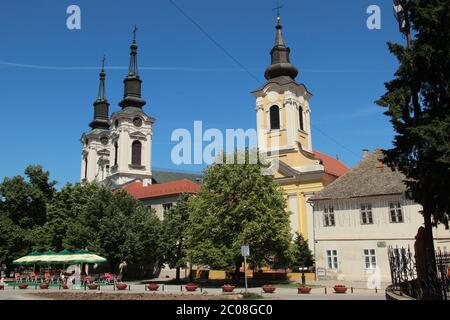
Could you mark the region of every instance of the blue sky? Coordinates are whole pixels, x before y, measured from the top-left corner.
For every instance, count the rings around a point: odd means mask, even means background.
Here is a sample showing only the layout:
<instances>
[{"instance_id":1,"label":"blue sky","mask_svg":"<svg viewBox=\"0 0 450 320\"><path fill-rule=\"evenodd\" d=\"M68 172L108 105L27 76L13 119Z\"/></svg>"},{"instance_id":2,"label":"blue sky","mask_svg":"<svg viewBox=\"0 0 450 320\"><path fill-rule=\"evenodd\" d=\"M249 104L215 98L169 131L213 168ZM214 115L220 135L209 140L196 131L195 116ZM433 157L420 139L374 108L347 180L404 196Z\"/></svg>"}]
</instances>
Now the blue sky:
<instances>
[{"instance_id":1,"label":"blue sky","mask_svg":"<svg viewBox=\"0 0 450 320\"><path fill-rule=\"evenodd\" d=\"M147 101L146 112L157 119L154 129L153 167L195 171L200 171L202 166L177 166L171 163L170 152L175 143L170 141L171 132L178 127L193 130L194 120L201 120L205 128L256 128L255 100L250 92L262 84L264 70L270 61L269 54L275 35L275 0L228 1L186 0L172 0L181 8L235 59L257 78L259 83L209 39L168 0L137 1L40 0L32 1L17 0L0 2L0 82L1 98L0 135L2 139L0 162L0 179L22 173L28 164L42 164L60 184L79 181L81 149L80 136L88 128L98 87L98 68L103 55L107 55L107 96L111 104L110 111L118 111L123 92L123 80L128 62L131 33L134 24L138 24L139 63L144 97ZM374 101L384 93L384 83L393 77L398 62L387 50L386 41L402 42L392 11L392 0L355 0L343 1L321 0L284 0L281 12L284 36L291 49L291 59L300 71L297 81L304 83L314 95L311 101L314 149L336 156L351 166L359 161L363 148L390 147L393 133L388 119ZM71 3L81 7L81 30L67 30L66 25L66 9ZM370 30L366 27L367 7L373 4L381 6L382 30Z\"/></svg>"}]
</instances>

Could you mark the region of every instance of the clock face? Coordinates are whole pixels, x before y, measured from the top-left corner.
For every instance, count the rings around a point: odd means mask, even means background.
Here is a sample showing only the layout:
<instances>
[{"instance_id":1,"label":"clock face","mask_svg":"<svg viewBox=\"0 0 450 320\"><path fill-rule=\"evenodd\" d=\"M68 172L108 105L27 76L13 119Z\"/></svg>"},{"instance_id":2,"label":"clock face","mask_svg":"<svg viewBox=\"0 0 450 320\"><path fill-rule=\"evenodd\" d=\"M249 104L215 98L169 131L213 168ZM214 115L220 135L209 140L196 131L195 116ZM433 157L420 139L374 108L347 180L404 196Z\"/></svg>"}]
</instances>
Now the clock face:
<instances>
[{"instance_id":1,"label":"clock face","mask_svg":"<svg viewBox=\"0 0 450 320\"><path fill-rule=\"evenodd\" d=\"M102 137L100 140L103 145L107 145L109 140L108 137Z\"/></svg>"},{"instance_id":2,"label":"clock face","mask_svg":"<svg viewBox=\"0 0 450 320\"><path fill-rule=\"evenodd\" d=\"M273 91L268 93L268 100L272 103L276 102L279 98L279 94L277 92L273 92Z\"/></svg>"},{"instance_id":3,"label":"clock face","mask_svg":"<svg viewBox=\"0 0 450 320\"><path fill-rule=\"evenodd\" d=\"M137 127L141 127L142 125L142 119L138 117L136 117L135 119L134 117L133 124Z\"/></svg>"}]
</instances>

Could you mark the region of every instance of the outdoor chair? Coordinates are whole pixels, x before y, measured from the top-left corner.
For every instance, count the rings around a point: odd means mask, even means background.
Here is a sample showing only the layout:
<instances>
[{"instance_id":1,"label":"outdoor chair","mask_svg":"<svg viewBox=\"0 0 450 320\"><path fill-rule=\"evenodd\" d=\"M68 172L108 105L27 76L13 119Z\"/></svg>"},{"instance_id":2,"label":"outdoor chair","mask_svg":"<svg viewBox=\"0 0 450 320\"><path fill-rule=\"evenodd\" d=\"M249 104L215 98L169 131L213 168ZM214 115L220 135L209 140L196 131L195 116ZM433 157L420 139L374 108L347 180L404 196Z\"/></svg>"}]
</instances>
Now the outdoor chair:
<instances>
[{"instance_id":1,"label":"outdoor chair","mask_svg":"<svg viewBox=\"0 0 450 320\"><path fill-rule=\"evenodd\" d=\"M43 282L49 283L49 284L53 282L53 278L54 278L49 272L45 272L44 276L44 280Z\"/></svg>"},{"instance_id":2,"label":"outdoor chair","mask_svg":"<svg viewBox=\"0 0 450 320\"><path fill-rule=\"evenodd\" d=\"M28 276L28 280L31 282L37 282L37 274L34 272L30 273Z\"/></svg>"},{"instance_id":3,"label":"outdoor chair","mask_svg":"<svg viewBox=\"0 0 450 320\"><path fill-rule=\"evenodd\" d=\"M20 273L15 273L15 282L21 282L22 281L22 277Z\"/></svg>"},{"instance_id":4,"label":"outdoor chair","mask_svg":"<svg viewBox=\"0 0 450 320\"><path fill-rule=\"evenodd\" d=\"M111 284L115 285L117 282L115 275L114 275L110 273L105 273L104 278L105 283L111 285Z\"/></svg>"}]
</instances>

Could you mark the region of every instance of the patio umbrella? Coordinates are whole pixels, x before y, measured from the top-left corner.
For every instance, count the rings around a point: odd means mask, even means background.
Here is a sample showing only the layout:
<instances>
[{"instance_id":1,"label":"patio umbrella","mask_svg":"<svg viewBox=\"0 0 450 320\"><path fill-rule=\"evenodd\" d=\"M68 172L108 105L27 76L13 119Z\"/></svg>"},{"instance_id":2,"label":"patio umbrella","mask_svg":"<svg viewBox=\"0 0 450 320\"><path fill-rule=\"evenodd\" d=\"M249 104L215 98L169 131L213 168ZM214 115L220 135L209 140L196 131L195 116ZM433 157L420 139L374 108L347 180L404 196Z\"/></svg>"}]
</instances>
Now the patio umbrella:
<instances>
[{"instance_id":1,"label":"patio umbrella","mask_svg":"<svg viewBox=\"0 0 450 320\"><path fill-rule=\"evenodd\" d=\"M107 261L106 259L87 250L83 249L73 252L68 250L64 250L57 253L53 251L48 251L41 253L33 252L12 262L15 264L67 264L90 263L101 263Z\"/></svg>"},{"instance_id":2,"label":"patio umbrella","mask_svg":"<svg viewBox=\"0 0 450 320\"><path fill-rule=\"evenodd\" d=\"M34 251L25 256L20 258L13 261L13 264L21 264L23 265L34 264L39 260L42 255L42 253Z\"/></svg>"},{"instance_id":3,"label":"patio umbrella","mask_svg":"<svg viewBox=\"0 0 450 320\"><path fill-rule=\"evenodd\" d=\"M100 256L92 253L88 253L90 254L75 254L67 256L64 261L67 263L73 263L77 264L80 263L98 263L107 262L106 258Z\"/></svg>"}]
</instances>

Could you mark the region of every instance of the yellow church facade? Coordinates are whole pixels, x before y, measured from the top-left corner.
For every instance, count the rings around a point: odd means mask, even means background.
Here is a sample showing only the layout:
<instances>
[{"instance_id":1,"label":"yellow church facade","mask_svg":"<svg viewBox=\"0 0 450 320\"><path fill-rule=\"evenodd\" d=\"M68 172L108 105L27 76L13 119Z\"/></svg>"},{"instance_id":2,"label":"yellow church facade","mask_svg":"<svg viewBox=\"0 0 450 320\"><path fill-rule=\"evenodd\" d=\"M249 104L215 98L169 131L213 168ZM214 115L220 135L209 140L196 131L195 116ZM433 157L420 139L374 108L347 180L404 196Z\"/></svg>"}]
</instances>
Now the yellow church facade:
<instances>
[{"instance_id":1,"label":"yellow church facade","mask_svg":"<svg viewBox=\"0 0 450 320\"><path fill-rule=\"evenodd\" d=\"M310 114L311 112L309 102L312 96L304 84L297 83L295 79L298 74L298 70L290 61L290 50L285 44L281 30L280 17L277 20L275 45L271 51L271 63L265 71L266 84L252 92L256 100L256 113L259 150L272 162L272 166L275 170L274 177L286 196L292 232L299 232L307 239L313 239L313 208L309 201L313 194L321 190L338 177L349 170L341 161L312 149L312 143ZM313 241L309 241L310 249L314 248Z\"/></svg>"}]
</instances>

